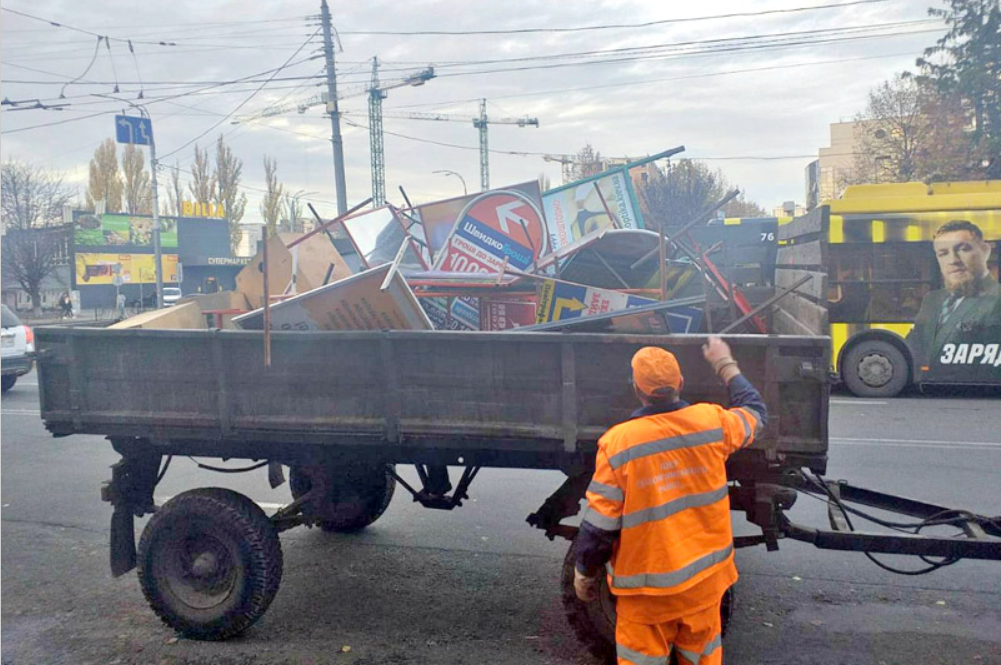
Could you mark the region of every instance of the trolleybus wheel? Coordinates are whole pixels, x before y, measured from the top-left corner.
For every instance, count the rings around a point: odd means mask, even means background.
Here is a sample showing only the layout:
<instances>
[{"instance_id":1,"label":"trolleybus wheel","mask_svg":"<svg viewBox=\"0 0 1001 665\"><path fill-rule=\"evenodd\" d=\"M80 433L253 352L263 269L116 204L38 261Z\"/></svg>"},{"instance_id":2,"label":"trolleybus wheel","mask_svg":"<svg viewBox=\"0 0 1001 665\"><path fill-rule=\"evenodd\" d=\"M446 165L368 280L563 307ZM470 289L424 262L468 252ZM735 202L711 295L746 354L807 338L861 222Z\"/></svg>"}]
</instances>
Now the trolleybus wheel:
<instances>
[{"instance_id":1,"label":"trolleybus wheel","mask_svg":"<svg viewBox=\"0 0 1001 665\"><path fill-rule=\"evenodd\" d=\"M242 633L263 615L276 595L282 578L283 561L278 532L260 507L248 498L228 489L202 488L179 494L157 510L147 525L140 540L138 576L145 596L155 613L169 626L187 637L206 640L222 640Z\"/></svg>"},{"instance_id":2,"label":"trolleybus wheel","mask_svg":"<svg viewBox=\"0 0 1001 665\"><path fill-rule=\"evenodd\" d=\"M909 366L904 354L890 342L870 339L856 344L847 354L843 366L845 384L854 395L861 397L892 397L900 393L908 382Z\"/></svg>"}]
</instances>

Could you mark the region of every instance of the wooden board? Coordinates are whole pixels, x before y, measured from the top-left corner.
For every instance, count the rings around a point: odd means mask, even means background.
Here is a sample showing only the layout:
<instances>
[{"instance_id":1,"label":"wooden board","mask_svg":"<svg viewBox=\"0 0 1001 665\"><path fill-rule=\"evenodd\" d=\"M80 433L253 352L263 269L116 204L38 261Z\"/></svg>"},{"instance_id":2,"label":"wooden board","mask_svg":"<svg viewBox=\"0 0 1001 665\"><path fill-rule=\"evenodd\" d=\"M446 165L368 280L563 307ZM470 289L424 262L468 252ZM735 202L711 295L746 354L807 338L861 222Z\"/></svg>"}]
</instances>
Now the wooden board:
<instances>
[{"instance_id":1,"label":"wooden board","mask_svg":"<svg viewBox=\"0 0 1001 665\"><path fill-rule=\"evenodd\" d=\"M302 293L322 286L330 264L334 265L331 282L350 276L353 272L346 262L324 234L319 234L296 246L298 253L296 292ZM304 234L282 233L268 239L269 265L269 285L270 295L282 295L291 281L293 260L292 253L286 245ZM258 253L251 262L240 271L236 278L237 291L243 294L253 309L263 306L263 253Z\"/></svg>"},{"instance_id":2,"label":"wooden board","mask_svg":"<svg viewBox=\"0 0 1001 665\"><path fill-rule=\"evenodd\" d=\"M795 294L789 294L775 304L773 318L773 333L777 334L810 335L829 335L828 314L827 309Z\"/></svg>"},{"instance_id":3,"label":"wooden board","mask_svg":"<svg viewBox=\"0 0 1001 665\"><path fill-rule=\"evenodd\" d=\"M806 236L817 236L818 238L828 230L829 218L829 207L825 205L816 208L805 215L794 217L790 223L778 227L778 237L780 241L785 241Z\"/></svg>"},{"instance_id":4,"label":"wooden board","mask_svg":"<svg viewBox=\"0 0 1001 665\"><path fill-rule=\"evenodd\" d=\"M170 307L144 312L109 326L109 328L116 329L140 328L147 329L206 329L205 322L198 305L192 301Z\"/></svg>"},{"instance_id":5,"label":"wooden board","mask_svg":"<svg viewBox=\"0 0 1001 665\"><path fill-rule=\"evenodd\" d=\"M797 287L795 292L815 302L826 302L827 294L827 273L787 268L776 269L776 287L788 289L806 276L811 276L811 280Z\"/></svg>"},{"instance_id":6,"label":"wooden board","mask_svg":"<svg viewBox=\"0 0 1001 665\"><path fill-rule=\"evenodd\" d=\"M777 266L784 267L811 268L822 268L824 264L825 247L823 242L818 240L800 244L780 246L777 253Z\"/></svg>"}]
</instances>

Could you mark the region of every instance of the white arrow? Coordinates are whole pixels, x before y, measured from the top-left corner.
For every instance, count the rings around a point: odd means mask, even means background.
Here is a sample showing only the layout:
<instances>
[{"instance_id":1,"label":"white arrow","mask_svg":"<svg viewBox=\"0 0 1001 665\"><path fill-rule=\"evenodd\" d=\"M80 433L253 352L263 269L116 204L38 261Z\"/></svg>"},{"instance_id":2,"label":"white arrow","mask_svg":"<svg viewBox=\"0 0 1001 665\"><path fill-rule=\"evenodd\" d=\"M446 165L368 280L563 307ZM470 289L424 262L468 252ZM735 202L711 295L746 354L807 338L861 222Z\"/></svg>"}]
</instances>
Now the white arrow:
<instances>
[{"instance_id":1,"label":"white arrow","mask_svg":"<svg viewBox=\"0 0 1001 665\"><path fill-rule=\"evenodd\" d=\"M148 125L140 119L139 124L139 128L141 136L145 139L147 146L151 141L151 137L148 135L147 130Z\"/></svg>"},{"instance_id":2,"label":"white arrow","mask_svg":"<svg viewBox=\"0 0 1001 665\"><path fill-rule=\"evenodd\" d=\"M128 143L134 143L134 139L133 128L132 124L123 118L118 119L118 124L128 129L130 139Z\"/></svg>"},{"instance_id":3,"label":"white arrow","mask_svg":"<svg viewBox=\"0 0 1001 665\"><path fill-rule=\"evenodd\" d=\"M523 219L512 212L526 204L521 201L516 200L497 206L496 210L499 224L503 233L510 235L508 223L513 222L520 227Z\"/></svg>"}]
</instances>

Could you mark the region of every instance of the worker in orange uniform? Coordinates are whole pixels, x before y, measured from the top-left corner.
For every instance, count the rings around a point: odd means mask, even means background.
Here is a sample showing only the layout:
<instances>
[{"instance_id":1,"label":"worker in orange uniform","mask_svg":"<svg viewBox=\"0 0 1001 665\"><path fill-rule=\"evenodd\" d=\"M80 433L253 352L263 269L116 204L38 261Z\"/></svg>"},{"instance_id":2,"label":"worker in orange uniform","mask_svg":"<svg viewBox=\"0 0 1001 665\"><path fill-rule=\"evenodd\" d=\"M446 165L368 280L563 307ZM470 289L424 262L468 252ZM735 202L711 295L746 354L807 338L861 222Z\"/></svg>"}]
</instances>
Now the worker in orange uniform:
<instances>
[{"instance_id":1,"label":"worker in orange uniform","mask_svg":"<svg viewBox=\"0 0 1001 665\"><path fill-rule=\"evenodd\" d=\"M642 407L627 421L614 426L599 439L595 473L586 494L589 503L578 534L575 579L576 595L588 603L597 598L598 576L606 567L610 589L617 601L616 649L619 664L667 665L674 646L683 665L721 665L721 601L726 590L737 580L725 464L730 454L751 444L767 421L766 407L759 393L741 373L726 343L717 337L710 337L702 353L729 391L730 409L709 403L689 404L679 398L685 382L676 357L657 346L641 348L632 358L632 384Z\"/></svg>"}]
</instances>

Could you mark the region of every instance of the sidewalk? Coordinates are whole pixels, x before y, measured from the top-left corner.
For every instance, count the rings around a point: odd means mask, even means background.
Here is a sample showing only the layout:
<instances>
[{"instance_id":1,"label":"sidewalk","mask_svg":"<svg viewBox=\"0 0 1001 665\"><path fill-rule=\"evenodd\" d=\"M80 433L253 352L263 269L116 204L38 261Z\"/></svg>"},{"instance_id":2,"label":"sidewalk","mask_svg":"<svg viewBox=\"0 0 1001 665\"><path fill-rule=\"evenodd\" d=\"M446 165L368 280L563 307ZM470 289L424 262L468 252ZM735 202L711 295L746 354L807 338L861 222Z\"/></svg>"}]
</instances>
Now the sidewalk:
<instances>
[{"instance_id":1,"label":"sidewalk","mask_svg":"<svg viewBox=\"0 0 1001 665\"><path fill-rule=\"evenodd\" d=\"M117 311L110 308L106 309L82 309L74 319L63 319L58 311L43 311L40 316L36 318L29 312L17 312L18 316L25 324L33 326L68 324L84 325L88 322L100 323L104 324L117 318ZM130 314L127 309L126 315Z\"/></svg>"}]
</instances>

